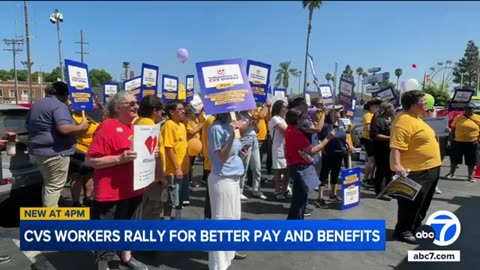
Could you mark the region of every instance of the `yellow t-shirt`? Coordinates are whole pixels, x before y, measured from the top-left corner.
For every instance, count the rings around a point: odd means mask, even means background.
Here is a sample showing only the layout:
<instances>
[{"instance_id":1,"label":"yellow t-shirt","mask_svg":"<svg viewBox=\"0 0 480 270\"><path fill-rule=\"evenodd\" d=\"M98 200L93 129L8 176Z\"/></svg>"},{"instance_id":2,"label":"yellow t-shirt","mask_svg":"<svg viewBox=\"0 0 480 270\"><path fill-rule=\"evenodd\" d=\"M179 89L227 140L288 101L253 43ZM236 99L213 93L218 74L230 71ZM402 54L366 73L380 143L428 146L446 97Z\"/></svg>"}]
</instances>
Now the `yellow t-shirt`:
<instances>
[{"instance_id":1,"label":"yellow t-shirt","mask_svg":"<svg viewBox=\"0 0 480 270\"><path fill-rule=\"evenodd\" d=\"M172 148L175 154L177 163L179 164L184 174L188 173L190 168L190 164L189 158L187 152L188 143L187 142L187 134L185 125L182 123L177 123L172 120L167 120L163 126L161 130L163 148L165 149L165 175L170 176L175 175L175 167L173 162L167 153L167 148Z\"/></svg>"},{"instance_id":2,"label":"yellow t-shirt","mask_svg":"<svg viewBox=\"0 0 480 270\"><path fill-rule=\"evenodd\" d=\"M263 141L267 139L267 126L266 122L265 118L261 119L258 119L257 124L258 131L257 132L257 138L259 141ZM255 116L258 118L262 110L262 108L258 108L255 113Z\"/></svg>"},{"instance_id":3,"label":"yellow t-shirt","mask_svg":"<svg viewBox=\"0 0 480 270\"><path fill-rule=\"evenodd\" d=\"M474 114L468 118L463 115L457 117L452 121L451 127L455 129L455 136L454 140L461 142L477 142L480 134L480 115Z\"/></svg>"},{"instance_id":4,"label":"yellow t-shirt","mask_svg":"<svg viewBox=\"0 0 480 270\"><path fill-rule=\"evenodd\" d=\"M99 123L96 123L92 122L87 130L77 133L77 140L76 149L84 153L87 153L89 148L93 141L93 136L95 132L99 125ZM72 117L76 123L76 124L80 124L83 120L83 117L76 114L72 114Z\"/></svg>"},{"instance_id":5,"label":"yellow t-shirt","mask_svg":"<svg viewBox=\"0 0 480 270\"><path fill-rule=\"evenodd\" d=\"M207 118L206 119L204 125L202 129L202 133L201 137L202 143L202 150L204 158L204 169L207 170L211 170L211 166L210 159L208 151L208 129L211 124L216 120L216 117L212 115Z\"/></svg>"},{"instance_id":6,"label":"yellow t-shirt","mask_svg":"<svg viewBox=\"0 0 480 270\"><path fill-rule=\"evenodd\" d=\"M136 118L135 123L134 121L134 125L155 125L155 123L151 118L145 117L139 117L141 118Z\"/></svg>"},{"instance_id":7,"label":"yellow t-shirt","mask_svg":"<svg viewBox=\"0 0 480 270\"><path fill-rule=\"evenodd\" d=\"M370 126L372 119L374 115L374 114L370 112L366 112L363 117L362 123L363 127L363 131L362 136L363 138L370 139Z\"/></svg>"},{"instance_id":8,"label":"yellow t-shirt","mask_svg":"<svg viewBox=\"0 0 480 270\"><path fill-rule=\"evenodd\" d=\"M390 147L400 150L400 163L405 169L409 169L412 171L418 171L425 170L440 166L442 165L439 145L434 130L420 118L412 116L406 113L401 113L394 121L392 125L390 140ZM393 164L389 163L392 170L393 170Z\"/></svg>"},{"instance_id":9,"label":"yellow t-shirt","mask_svg":"<svg viewBox=\"0 0 480 270\"><path fill-rule=\"evenodd\" d=\"M187 124L187 132L189 132L196 128L199 124L200 122L198 117L193 117ZM201 132L197 132L196 134L192 136L187 133L188 140L192 139L190 138L195 138L199 139L201 138L200 133L201 135Z\"/></svg>"}]
</instances>

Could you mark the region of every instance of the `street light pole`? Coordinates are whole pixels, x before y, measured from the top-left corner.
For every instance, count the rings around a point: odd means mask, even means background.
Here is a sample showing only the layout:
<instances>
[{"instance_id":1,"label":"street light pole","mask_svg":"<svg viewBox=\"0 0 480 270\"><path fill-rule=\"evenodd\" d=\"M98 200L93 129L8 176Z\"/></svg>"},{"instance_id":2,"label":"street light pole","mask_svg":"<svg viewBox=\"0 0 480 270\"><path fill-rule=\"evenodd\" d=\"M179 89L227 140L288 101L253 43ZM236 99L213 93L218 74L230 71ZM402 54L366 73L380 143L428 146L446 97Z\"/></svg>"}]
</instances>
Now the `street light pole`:
<instances>
[{"instance_id":1,"label":"street light pole","mask_svg":"<svg viewBox=\"0 0 480 270\"><path fill-rule=\"evenodd\" d=\"M59 59L59 63L61 75L62 81L65 81L64 74L63 66L62 55L62 51L61 47L62 41L60 35L60 23L57 23L57 29L58 43Z\"/></svg>"},{"instance_id":2,"label":"street light pole","mask_svg":"<svg viewBox=\"0 0 480 270\"><path fill-rule=\"evenodd\" d=\"M63 14L58 11L58 9L55 9L54 13L50 16L50 22L56 24L57 30L58 47L59 59L59 64L61 77L62 81L66 81L65 80L62 57L62 50L61 46L62 42L60 34L60 23L63 22Z\"/></svg>"}]
</instances>

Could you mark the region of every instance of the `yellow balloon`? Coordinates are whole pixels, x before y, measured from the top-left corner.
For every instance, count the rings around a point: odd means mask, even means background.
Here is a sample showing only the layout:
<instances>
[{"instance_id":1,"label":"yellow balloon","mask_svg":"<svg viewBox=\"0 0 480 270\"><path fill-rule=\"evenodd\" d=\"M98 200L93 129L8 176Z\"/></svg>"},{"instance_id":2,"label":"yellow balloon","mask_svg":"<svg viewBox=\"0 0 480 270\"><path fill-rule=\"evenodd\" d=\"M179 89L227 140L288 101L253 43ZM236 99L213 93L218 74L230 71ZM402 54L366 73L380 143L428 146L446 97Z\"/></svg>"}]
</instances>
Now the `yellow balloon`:
<instances>
[{"instance_id":1,"label":"yellow balloon","mask_svg":"<svg viewBox=\"0 0 480 270\"><path fill-rule=\"evenodd\" d=\"M202 149L202 143L198 138L192 137L188 142L188 146L187 151L188 149L188 155L192 157L195 156L196 156L201 153Z\"/></svg>"},{"instance_id":2,"label":"yellow balloon","mask_svg":"<svg viewBox=\"0 0 480 270\"><path fill-rule=\"evenodd\" d=\"M185 100L186 98L186 89L184 84L180 84L179 86L178 93L178 99L181 100Z\"/></svg>"}]
</instances>

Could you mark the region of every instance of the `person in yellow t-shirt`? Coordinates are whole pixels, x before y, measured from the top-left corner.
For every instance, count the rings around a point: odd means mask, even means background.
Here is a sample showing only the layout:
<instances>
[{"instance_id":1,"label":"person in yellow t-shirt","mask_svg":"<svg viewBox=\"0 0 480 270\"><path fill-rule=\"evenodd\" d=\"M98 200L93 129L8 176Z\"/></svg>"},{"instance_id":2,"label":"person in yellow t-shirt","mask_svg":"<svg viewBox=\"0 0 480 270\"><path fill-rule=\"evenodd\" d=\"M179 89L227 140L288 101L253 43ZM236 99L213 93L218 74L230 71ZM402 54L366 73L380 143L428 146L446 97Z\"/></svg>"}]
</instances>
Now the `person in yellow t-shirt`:
<instances>
[{"instance_id":1,"label":"person in yellow t-shirt","mask_svg":"<svg viewBox=\"0 0 480 270\"><path fill-rule=\"evenodd\" d=\"M186 125L187 133L187 140L190 141L190 139L195 138L201 141L201 132L205 121L201 119L199 113L196 113L194 108L187 103L186 104L184 124ZM199 187L199 183L193 183L193 167L195 162L196 156L190 156L190 161L189 180L191 184L195 187ZM184 205L189 204L189 202L184 202Z\"/></svg>"},{"instance_id":2,"label":"person in yellow t-shirt","mask_svg":"<svg viewBox=\"0 0 480 270\"><path fill-rule=\"evenodd\" d=\"M160 153L162 149L162 141L159 134L158 146L159 148L159 155L156 161L155 177L156 181L149 185L146 189L143 197L142 206L142 211L143 219L151 219L155 220L161 218L163 208L162 193L167 186L167 182L164 176L163 168L164 152ZM143 98L139 105L138 114L139 117L135 120L134 125L156 125L161 121L164 109L164 104L161 98L153 95L150 95Z\"/></svg>"},{"instance_id":3,"label":"person in yellow t-shirt","mask_svg":"<svg viewBox=\"0 0 480 270\"><path fill-rule=\"evenodd\" d=\"M373 155L372 142L370 136L370 127L372 120L373 116L378 112L379 106L383 101L378 98L373 98L364 105L365 113L362 120L362 125L363 129L362 134L362 138L359 139L366 152L367 156L367 163L365 167L365 175L364 179L366 184L372 186L374 182L375 168L375 161Z\"/></svg>"},{"instance_id":4,"label":"person in yellow t-shirt","mask_svg":"<svg viewBox=\"0 0 480 270\"><path fill-rule=\"evenodd\" d=\"M184 201L189 201L189 195L190 191L188 178L190 167L187 151L188 144L187 141L187 133L186 128L183 122L185 115L185 109L182 103L177 101L171 101L166 106L166 111L168 119L163 125L161 130L163 145L165 152L165 176L167 179L169 186L169 204L165 204L164 211L164 217L170 216L171 218L172 207L175 207L175 219L182 219L182 210Z\"/></svg>"},{"instance_id":5,"label":"person in yellow t-shirt","mask_svg":"<svg viewBox=\"0 0 480 270\"><path fill-rule=\"evenodd\" d=\"M398 207L397 222L393 236L398 240L412 244L416 244L415 232L421 224L427 213L439 179L441 163L440 150L435 131L427 124L423 121L421 117L426 111L426 106L425 93L418 90L413 90L402 93L401 102L404 112L399 115L394 121L392 125L390 139L390 169L400 176L406 176L422 186L418 194L413 201L402 197L397 197Z\"/></svg>"},{"instance_id":6,"label":"person in yellow t-shirt","mask_svg":"<svg viewBox=\"0 0 480 270\"><path fill-rule=\"evenodd\" d=\"M77 133L77 139L76 150L73 156L71 156L69 169L72 181L70 187L71 185L72 206L76 207L87 206L93 206L93 191L94 187L93 182L93 169L84 165L85 156L93 140L93 136L99 124L89 117L87 115L86 117L89 124L89 129ZM72 117L77 124L81 124L84 119L81 111L73 111ZM80 200L82 189L84 193L84 198L82 204Z\"/></svg>"},{"instance_id":7,"label":"person in yellow t-shirt","mask_svg":"<svg viewBox=\"0 0 480 270\"><path fill-rule=\"evenodd\" d=\"M474 113L475 104L466 104L463 115L457 116L453 121L451 125L451 132L453 139L451 155L451 166L449 174L447 174L447 178L455 178L455 171L458 165L462 163L463 158L468 169L468 176L467 181L474 183L476 183L476 180L471 178L478 161L477 158L478 144L480 136L480 116Z\"/></svg>"}]
</instances>

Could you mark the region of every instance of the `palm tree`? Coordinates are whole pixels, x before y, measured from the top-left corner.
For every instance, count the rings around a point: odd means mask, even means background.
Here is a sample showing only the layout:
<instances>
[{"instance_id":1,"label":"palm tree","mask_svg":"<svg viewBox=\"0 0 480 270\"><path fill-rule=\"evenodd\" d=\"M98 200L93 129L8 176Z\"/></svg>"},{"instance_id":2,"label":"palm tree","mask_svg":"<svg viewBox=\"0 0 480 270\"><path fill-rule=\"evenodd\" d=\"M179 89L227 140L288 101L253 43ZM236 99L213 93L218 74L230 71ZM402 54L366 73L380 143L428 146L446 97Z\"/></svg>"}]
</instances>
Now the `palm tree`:
<instances>
[{"instance_id":1,"label":"palm tree","mask_svg":"<svg viewBox=\"0 0 480 270\"><path fill-rule=\"evenodd\" d=\"M128 80L128 70L130 67L130 62L122 62L122 65L125 70L125 80Z\"/></svg>"},{"instance_id":2,"label":"palm tree","mask_svg":"<svg viewBox=\"0 0 480 270\"><path fill-rule=\"evenodd\" d=\"M325 76L325 80L326 79L329 84L331 80L332 80L333 76L331 73L327 73Z\"/></svg>"},{"instance_id":3,"label":"palm tree","mask_svg":"<svg viewBox=\"0 0 480 270\"><path fill-rule=\"evenodd\" d=\"M396 70L395 68L395 76L397 77L397 81L396 86L397 90L400 90L398 89L399 85L399 79L402 74L402 70L401 68L397 68Z\"/></svg>"},{"instance_id":4,"label":"palm tree","mask_svg":"<svg viewBox=\"0 0 480 270\"><path fill-rule=\"evenodd\" d=\"M291 68L290 65L291 65L291 61L284 61L286 62L281 62L279 65L279 69L276 70L275 88L281 86L288 90L289 85L289 81L290 75L294 76L299 76L299 70L295 68Z\"/></svg>"},{"instance_id":5,"label":"palm tree","mask_svg":"<svg viewBox=\"0 0 480 270\"><path fill-rule=\"evenodd\" d=\"M312 26L311 24L314 10L319 10L321 6L322 2L317 0L315 1L302 1L303 3L303 8L308 8L309 12L309 18L307 32L306 51L304 69L304 95L307 87L307 60L309 53L309 46L311 30Z\"/></svg>"}]
</instances>

